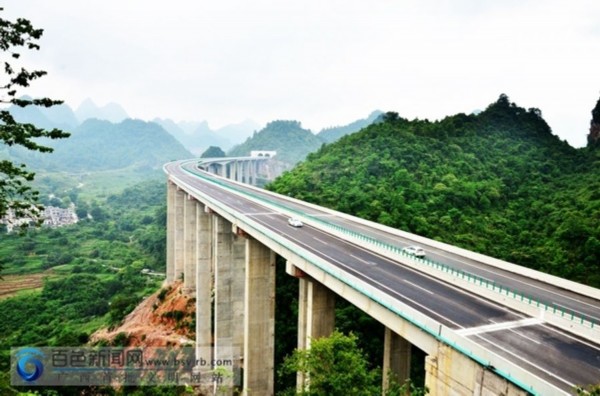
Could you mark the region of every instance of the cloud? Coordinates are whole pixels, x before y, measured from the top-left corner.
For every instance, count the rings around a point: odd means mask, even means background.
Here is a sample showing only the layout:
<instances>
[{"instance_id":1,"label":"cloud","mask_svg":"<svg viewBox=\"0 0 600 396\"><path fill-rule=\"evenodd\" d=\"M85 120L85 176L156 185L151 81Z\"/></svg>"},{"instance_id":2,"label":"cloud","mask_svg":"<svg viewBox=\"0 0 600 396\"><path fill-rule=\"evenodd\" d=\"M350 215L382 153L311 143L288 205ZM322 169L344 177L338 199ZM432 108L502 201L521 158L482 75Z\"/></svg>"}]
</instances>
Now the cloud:
<instances>
[{"instance_id":1,"label":"cloud","mask_svg":"<svg viewBox=\"0 0 600 396\"><path fill-rule=\"evenodd\" d=\"M467 0L449 1L326 1L308 0L300 2L226 0L215 2L117 0L63 1L22 0L6 7L6 14L28 18L46 30L41 53L34 57L35 64L50 72L38 88L75 104L89 96L99 103L114 101L122 104L132 115L142 118L206 119L218 126L250 117L262 123L278 118L296 118L312 129L350 122L376 109L397 111L404 116L433 119L486 106L504 92L523 107L539 107L556 133L578 147L585 144L590 111L597 99L600 85L597 28L600 17L600 2L582 0L567 4L557 0L544 2L515 0L500 2Z\"/></svg>"}]
</instances>

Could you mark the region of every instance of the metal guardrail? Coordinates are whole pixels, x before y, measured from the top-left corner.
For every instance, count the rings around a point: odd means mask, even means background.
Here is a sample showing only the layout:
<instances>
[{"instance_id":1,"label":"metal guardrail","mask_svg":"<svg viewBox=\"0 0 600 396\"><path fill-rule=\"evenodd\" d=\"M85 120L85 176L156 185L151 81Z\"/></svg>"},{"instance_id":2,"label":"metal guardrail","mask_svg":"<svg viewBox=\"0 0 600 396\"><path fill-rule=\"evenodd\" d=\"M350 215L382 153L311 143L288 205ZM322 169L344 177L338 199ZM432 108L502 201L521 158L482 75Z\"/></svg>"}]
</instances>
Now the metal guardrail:
<instances>
[{"instance_id":1,"label":"metal guardrail","mask_svg":"<svg viewBox=\"0 0 600 396\"><path fill-rule=\"evenodd\" d=\"M327 228L331 229L362 242L396 255L413 260L417 264L424 265L467 282L475 286L482 287L499 295L514 299L520 303L528 304L532 307L541 309L545 312L557 316L563 320L568 320L577 325L594 330L598 330L598 323L594 319L553 303L549 303L533 297L521 291L507 287L495 282L445 264L428 259L416 257L403 252L401 247L389 244L368 236L331 223L317 216L313 216L268 199L261 195L252 193L246 190L235 187L218 179L183 168L189 173L219 185L227 189L263 202L299 217L318 223Z\"/></svg>"},{"instance_id":2,"label":"metal guardrail","mask_svg":"<svg viewBox=\"0 0 600 396\"><path fill-rule=\"evenodd\" d=\"M252 227L254 231L288 249L296 255L311 264L375 302L389 310L437 340L451 347L519 387L533 395L541 395L563 391L556 388L552 385L543 380L539 379L536 386L529 385L520 380L514 371L521 371L522 369L515 366L504 358L494 354L496 361L491 361L482 347L465 337L456 334L438 322L423 315L411 308L402 304L404 309L399 309L398 304L382 292L337 268L332 266L317 256L296 246L282 236L263 227L251 219L247 218L242 221ZM220 202L203 193L199 193L202 197L216 207L224 211L229 212L228 208ZM216 183L230 190L237 190L224 183L191 171L184 169L191 174Z\"/></svg>"}]
</instances>

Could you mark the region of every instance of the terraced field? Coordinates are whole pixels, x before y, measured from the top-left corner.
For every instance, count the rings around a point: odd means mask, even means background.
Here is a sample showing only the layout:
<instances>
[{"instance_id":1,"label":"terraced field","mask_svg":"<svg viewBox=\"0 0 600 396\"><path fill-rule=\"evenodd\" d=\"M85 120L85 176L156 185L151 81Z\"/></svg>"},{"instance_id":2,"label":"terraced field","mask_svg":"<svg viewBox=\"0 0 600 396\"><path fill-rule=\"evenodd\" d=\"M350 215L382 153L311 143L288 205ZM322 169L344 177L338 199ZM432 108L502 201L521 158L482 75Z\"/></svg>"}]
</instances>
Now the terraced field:
<instances>
[{"instance_id":1,"label":"terraced field","mask_svg":"<svg viewBox=\"0 0 600 396\"><path fill-rule=\"evenodd\" d=\"M20 291L25 290L31 290L41 288L43 284L43 279L52 275L50 270L42 273L19 275L4 275L0 281L0 299L11 297Z\"/></svg>"}]
</instances>

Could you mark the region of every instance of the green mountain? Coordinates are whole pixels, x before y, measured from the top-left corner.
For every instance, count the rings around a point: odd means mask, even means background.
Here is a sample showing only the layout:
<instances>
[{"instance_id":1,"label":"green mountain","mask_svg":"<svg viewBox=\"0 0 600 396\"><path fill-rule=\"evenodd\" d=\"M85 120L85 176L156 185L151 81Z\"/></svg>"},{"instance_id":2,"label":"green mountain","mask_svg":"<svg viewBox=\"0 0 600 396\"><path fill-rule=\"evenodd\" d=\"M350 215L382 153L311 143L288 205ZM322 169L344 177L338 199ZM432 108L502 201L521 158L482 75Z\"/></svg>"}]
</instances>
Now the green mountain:
<instances>
[{"instance_id":1,"label":"green mountain","mask_svg":"<svg viewBox=\"0 0 600 396\"><path fill-rule=\"evenodd\" d=\"M383 113L379 109L370 114L367 118L358 120L344 126L341 126L326 128L323 129L316 135L327 143L331 143L337 140L343 136L356 132L364 128L377 120Z\"/></svg>"},{"instance_id":2,"label":"green mountain","mask_svg":"<svg viewBox=\"0 0 600 396\"><path fill-rule=\"evenodd\" d=\"M54 148L54 152L42 154L32 152L19 148L10 148L6 150L13 159L27 163L34 170L79 172L80 171L99 171L134 166L140 169L160 169L164 163L174 159L192 158L194 156L183 148L179 142L157 124L149 122L128 119L117 124L95 119L89 119L73 130L70 138L54 141L43 142Z\"/></svg>"},{"instance_id":3,"label":"green mountain","mask_svg":"<svg viewBox=\"0 0 600 396\"><path fill-rule=\"evenodd\" d=\"M256 132L243 143L233 148L228 152L228 156L248 156L252 150L273 150L277 151L276 159L289 164L294 164L304 159L308 153L312 152L318 149L324 142L316 136L309 130L303 129L300 122L296 121L285 121L279 120L268 123L266 127L261 130Z\"/></svg>"},{"instance_id":4,"label":"green mountain","mask_svg":"<svg viewBox=\"0 0 600 396\"><path fill-rule=\"evenodd\" d=\"M538 109L522 109L503 95L478 115L457 114L436 122L403 119L396 113L386 113L382 121L309 154L304 162L269 185L269 189L408 231L598 287L600 283L600 169L600 153L587 148L575 149L554 135Z\"/></svg>"}]
</instances>

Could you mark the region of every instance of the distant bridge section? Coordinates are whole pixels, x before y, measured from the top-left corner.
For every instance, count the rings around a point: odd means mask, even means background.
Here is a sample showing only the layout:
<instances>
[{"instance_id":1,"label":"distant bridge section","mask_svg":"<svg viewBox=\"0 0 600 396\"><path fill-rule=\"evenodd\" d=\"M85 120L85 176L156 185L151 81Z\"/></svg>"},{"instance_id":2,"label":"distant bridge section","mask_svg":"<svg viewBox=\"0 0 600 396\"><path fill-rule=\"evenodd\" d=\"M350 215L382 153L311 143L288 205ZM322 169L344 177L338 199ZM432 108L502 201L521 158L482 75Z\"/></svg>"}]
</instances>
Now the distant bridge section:
<instances>
[{"instance_id":1,"label":"distant bridge section","mask_svg":"<svg viewBox=\"0 0 600 396\"><path fill-rule=\"evenodd\" d=\"M277 177L271 165L271 160L277 155L276 151L261 150L251 151L251 156L240 157L206 158L198 160L198 167L207 172L242 183L258 186L263 185Z\"/></svg>"}]
</instances>

